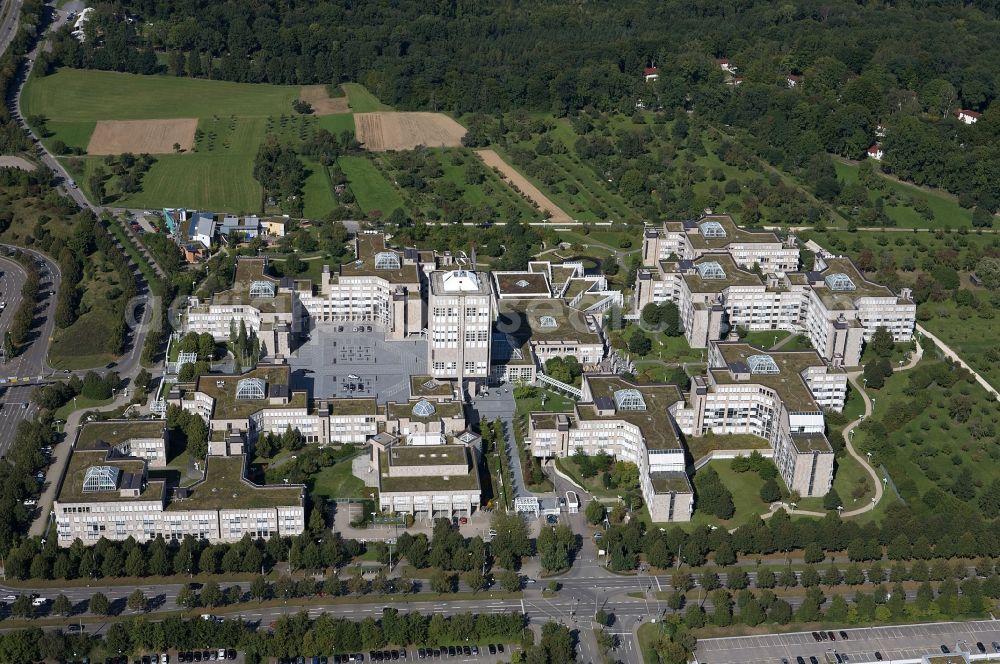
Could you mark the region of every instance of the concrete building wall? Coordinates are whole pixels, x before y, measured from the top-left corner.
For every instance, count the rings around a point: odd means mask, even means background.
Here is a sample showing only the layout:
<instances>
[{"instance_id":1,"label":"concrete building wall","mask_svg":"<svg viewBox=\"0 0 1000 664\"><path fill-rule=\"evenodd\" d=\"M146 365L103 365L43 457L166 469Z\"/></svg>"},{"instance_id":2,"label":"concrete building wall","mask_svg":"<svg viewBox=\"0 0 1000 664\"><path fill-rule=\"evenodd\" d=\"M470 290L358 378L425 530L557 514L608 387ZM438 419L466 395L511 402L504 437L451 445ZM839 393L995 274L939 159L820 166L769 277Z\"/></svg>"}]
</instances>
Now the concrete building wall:
<instances>
[{"instance_id":1,"label":"concrete building wall","mask_svg":"<svg viewBox=\"0 0 1000 664\"><path fill-rule=\"evenodd\" d=\"M694 507L694 494L690 492L662 493L648 493L644 490L644 495L651 520L656 523L675 522L690 522Z\"/></svg>"}]
</instances>

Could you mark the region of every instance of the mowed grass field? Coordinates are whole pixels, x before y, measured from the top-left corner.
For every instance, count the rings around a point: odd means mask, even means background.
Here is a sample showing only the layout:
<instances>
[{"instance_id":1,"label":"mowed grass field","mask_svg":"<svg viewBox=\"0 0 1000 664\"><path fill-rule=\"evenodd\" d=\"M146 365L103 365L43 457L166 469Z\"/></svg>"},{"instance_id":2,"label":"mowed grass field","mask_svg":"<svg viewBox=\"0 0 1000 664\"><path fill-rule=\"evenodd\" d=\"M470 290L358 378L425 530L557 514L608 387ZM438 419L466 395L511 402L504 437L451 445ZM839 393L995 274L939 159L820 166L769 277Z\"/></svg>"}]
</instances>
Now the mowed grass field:
<instances>
[{"instance_id":1,"label":"mowed grass field","mask_svg":"<svg viewBox=\"0 0 1000 664\"><path fill-rule=\"evenodd\" d=\"M368 213L374 210L380 210L385 217L397 208L403 207L403 201L400 195L376 167L368 157L356 156L341 156L338 162L348 179L351 189L363 211Z\"/></svg>"},{"instance_id":2,"label":"mowed grass field","mask_svg":"<svg viewBox=\"0 0 1000 664\"><path fill-rule=\"evenodd\" d=\"M300 87L248 84L165 76L147 76L87 70L62 69L47 77L33 77L26 87L22 102L25 116L44 116L48 135L44 140L49 149L57 139L72 147L85 149L98 121L174 118L197 118L202 137L190 152L160 155L142 181L142 190L113 200L112 205L134 207L184 206L240 213L260 212L262 191L252 174L253 158L268 132L301 139L303 116L294 115L291 104L300 95ZM312 215L320 216L334 207L334 199L323 170L311 163L306 166L312 173L306 183L306 211ZM320 127L335 133L354 130L353 114L345 113L316 118L308 115L307 132ZM389 109L359 84L344 85L351 104L365 111ZM87 188L88 175L101 165L102 157L63 158L81 187Z\"/></svg>"}]
</instances>

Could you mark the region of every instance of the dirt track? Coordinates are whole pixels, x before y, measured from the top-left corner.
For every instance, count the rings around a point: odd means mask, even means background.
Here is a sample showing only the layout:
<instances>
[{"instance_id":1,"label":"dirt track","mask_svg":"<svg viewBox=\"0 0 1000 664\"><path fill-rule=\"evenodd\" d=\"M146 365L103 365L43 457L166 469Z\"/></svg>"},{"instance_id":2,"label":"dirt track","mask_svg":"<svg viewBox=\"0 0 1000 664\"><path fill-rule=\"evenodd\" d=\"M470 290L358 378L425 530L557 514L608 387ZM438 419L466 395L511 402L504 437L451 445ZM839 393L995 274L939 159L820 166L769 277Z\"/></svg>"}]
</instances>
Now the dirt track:
<instances>
[{"instance_id":1,"label":"dirt track","mask_svg":"<svg viewBox=\"0 0 1000 664\"><path fill-rule=\"evenodd\" d=\"M320 116L334 114L348 113L350 110L347 96L337 97L329 97L325 85L309 85L301 87L299 99L308 103L312 106L314 114Z\"/></svg>"},{"instance_id":2,"label":"dirt track","mask_svg":"<svg viewBox=\"0 0 1000 664\"><path fill-rule=\"evenodd\" d=\"M0 168L15 168L26 171L34 171L37 167L32 163L21 156L0 155Z\"/></svg>"},{"instance_id":3,"label":"dirt track","mask_svg":"<svg viewBox=\"0 0 1000 664\"><path fill-rule=\"evenodd\" d=\"M423 145L430 148L443 147L459 147L467 130L451 118L441 113L417 112L376 112L372 113L358 113L354 116L357 139L368 151L411 150Z\"/></svg>"},{"instance_id":4,"label":"dirt track","mask_svg":"<svg viewBox=\"0 0 1000 664\"><path fill-rule=\"evenodd\" d=\"M498 169L506 182L517 189L524 196L538 205L543 214L547 211L547 218L554 223L562 223L571 222L572 218L560 208L522 175L502 159L495 151L487 149L476 150L476 153L488 167Z\"/></svg>"},{"instance_id":5,"label":"dirt track","mask_svg":"<svg viewBox=\"0 0 1000 664\"><path fill-rule=\"evenodd\" d=\"M114 155L128 152L133 153L165 154L174 153L174 144L179 144L181 150L190 150L194 143L194 137L198 122L197 118L106 121L98 121L88 143L87 152L93 155Z\"/></svg>"}]
</instances>

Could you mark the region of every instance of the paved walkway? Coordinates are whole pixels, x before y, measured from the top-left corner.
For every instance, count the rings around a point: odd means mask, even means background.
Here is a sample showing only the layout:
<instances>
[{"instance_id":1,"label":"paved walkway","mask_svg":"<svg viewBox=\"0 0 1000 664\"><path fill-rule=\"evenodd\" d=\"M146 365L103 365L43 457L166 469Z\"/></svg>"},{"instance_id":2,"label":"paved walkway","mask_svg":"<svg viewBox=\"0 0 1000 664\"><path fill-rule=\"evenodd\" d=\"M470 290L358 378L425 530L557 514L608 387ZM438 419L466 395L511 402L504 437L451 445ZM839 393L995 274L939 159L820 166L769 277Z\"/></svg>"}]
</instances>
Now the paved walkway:
<instances>
[{"instance_id":1,"label":"paved walkway","mask_svg":"<svg viewBox=\"0 0 1000 664\"><path fill-rule=\"evenodd\" d=\"M113 402L103 406L74 411L67 417L63 440L54 447L51 464L45 473L49 479L39 499L39 511L29 530L29 536L44 536L48 525L51 509L62 482L66 466L72 451L80 421L84 414L93 411L103 412L113 410L126 404L129 400L123 388Z\"/></svg>"},{"instance_id":2,"label":"paved walkway","mask_svg":"<svg viewBox=\"0 0 1000 664\"><path fill-rule=\"evenodd\" d=\"M939 346L946 356L967 370L974 376L976 381L985 389L996 398L1000 401L1000 392L962 359L957 353L938 338L920 325L916 324L916 330Z\"/></svg>"},{"instance_id":3,"label":"paved walkway","mask_svg":"<svg viewBox=\"0 0 1000 664\"><path fill-rule=\"evenodd\" d=\"M853 517L874 510L884 495L884 486L881 477L864 455L859 454L853 445L850 434L866 417L870 416L873 410L873 403L862 386L858 384L858 379L862 374L861 370L848 373L848 378L850 382L863 398L865 409L863 415L846 426L843 431L843 435L847 452L863 467L873 480L875 491L875 495L872 501L856 509L842 512L840 517ZM785 503L778 503L766 514L761 518L768 518L781 509L793 515L824 517L827 513L808 510L798 510ZM908 362L894 371L905 371L913 368L923 357L923 347L914 339L915 350L911 355Z\"/></svg>"}]
</instances>

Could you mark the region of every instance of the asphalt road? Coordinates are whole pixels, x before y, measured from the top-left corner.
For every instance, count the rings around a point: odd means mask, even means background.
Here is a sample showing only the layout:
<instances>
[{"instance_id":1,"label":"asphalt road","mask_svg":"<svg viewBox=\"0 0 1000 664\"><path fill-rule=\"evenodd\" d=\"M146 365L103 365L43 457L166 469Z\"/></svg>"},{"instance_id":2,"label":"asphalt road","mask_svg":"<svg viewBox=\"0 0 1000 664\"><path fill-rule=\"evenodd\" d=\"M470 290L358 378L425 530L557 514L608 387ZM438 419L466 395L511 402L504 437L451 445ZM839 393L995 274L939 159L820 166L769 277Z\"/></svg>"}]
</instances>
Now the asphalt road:
<instances>
[{"instance_id":1,"label":"asphalt road","mask_svg":"<svg viewBox=\"0 0 1000 664\"><path fill-rule=\"evenodd\" d=\"M0 53L4 53L17 32L18 20L22 4L22 0L12 0L3 3L2 7L0 7Z\"/></svg>"}]
</instances>

